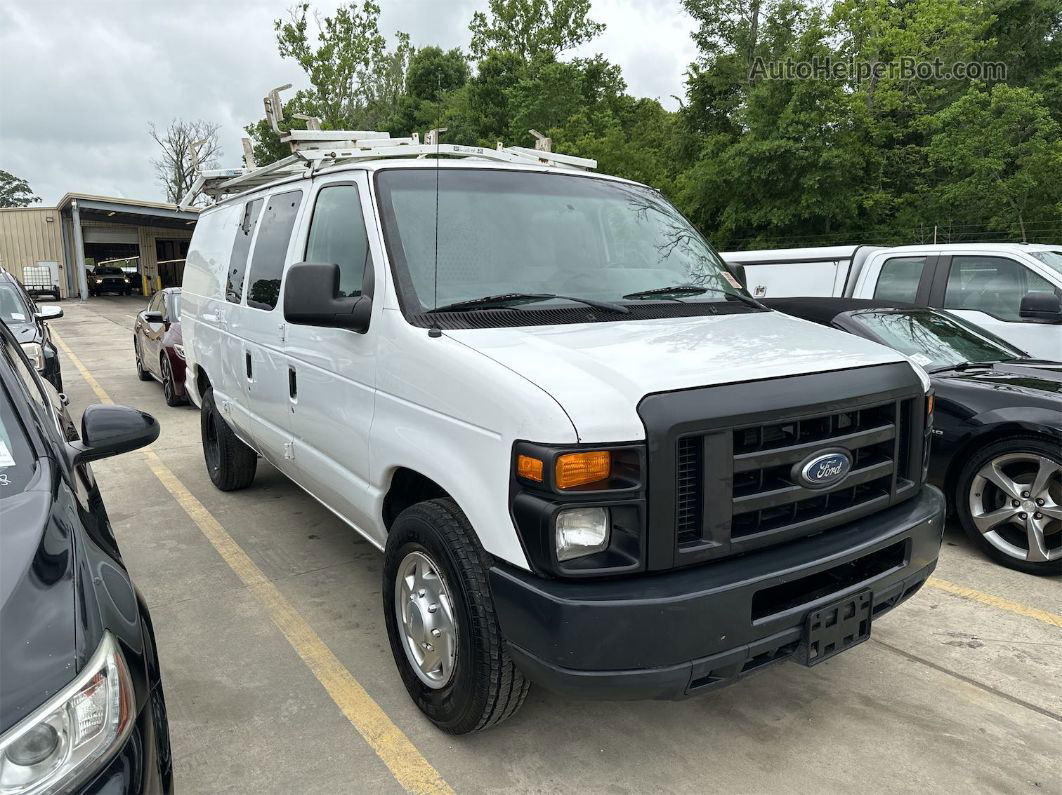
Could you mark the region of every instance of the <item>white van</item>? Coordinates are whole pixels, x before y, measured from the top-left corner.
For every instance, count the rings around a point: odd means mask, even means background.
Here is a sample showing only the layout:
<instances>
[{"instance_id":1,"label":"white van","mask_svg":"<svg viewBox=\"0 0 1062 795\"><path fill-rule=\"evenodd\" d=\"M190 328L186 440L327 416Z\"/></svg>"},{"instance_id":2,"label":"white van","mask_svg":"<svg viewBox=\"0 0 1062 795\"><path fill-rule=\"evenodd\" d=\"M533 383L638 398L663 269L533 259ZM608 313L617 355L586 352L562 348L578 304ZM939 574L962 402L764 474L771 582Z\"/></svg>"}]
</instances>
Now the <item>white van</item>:
<instances>
[{"instance_id":1,"label":"white van","mask_svg":"<svg viewBox=\"0 0 1062 795\"><path fill-rule=\"evenodd\" d=\"M411 697L436 725L453 734L483 729L513 714L533 681L578 697L677 698L708 690L783 659L815 664L868 638L873 620L919 589L937 563L944 498L924 481L930 422L926 374L886 347L764 309L743 292L710 247L659 194L645 186L572 168L560 156L477 149L408 147L419 159L375 159L352 150L318 159L310 177L304 167L203 210L190 244L183 282L183 327L188 393L201 410L205 457L211 479L223 491L250 486L259 454L384 552L383 605L394 658Z\"/></svg>"},{"instance_id":2,"label":"white van","mask_svg":"<svg viewBox=\"0 0 1062 795\"><path fill-rule=\"evenodd\" d=\"M723 258L743 273L750 291L758 297L840 296L916 303L949 310L1040 359L1062 361L1062 245L1000 244L971 243L893 247L849 246L733 252L723 252Z\"/></svg>"}]
</instances>

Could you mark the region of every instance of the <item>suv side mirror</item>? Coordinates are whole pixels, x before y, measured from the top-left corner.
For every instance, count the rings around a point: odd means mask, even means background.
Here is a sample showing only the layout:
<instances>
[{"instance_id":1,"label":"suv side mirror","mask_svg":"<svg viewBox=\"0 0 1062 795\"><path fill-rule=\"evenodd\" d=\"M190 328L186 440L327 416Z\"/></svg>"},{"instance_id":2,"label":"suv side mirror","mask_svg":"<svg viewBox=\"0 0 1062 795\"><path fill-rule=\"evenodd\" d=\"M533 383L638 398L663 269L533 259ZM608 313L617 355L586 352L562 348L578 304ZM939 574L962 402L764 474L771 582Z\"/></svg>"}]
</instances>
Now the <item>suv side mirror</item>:
<instances>
[{"instance_id":1,"label":"suv side mirror","mask_svg":"<svg viewBox=\"0 0 1062 795\"><path fill-rule=\"evenodd\" d=\"M160 324L164 323L164 318L162 313L157 311L151 311L145 310L142 315L144 322L155 324Z\"/></svg>"},{"instance_id":2,"label":"suv side mirror","mask_svg":"<svg viewBox=\"0 0 1062 795\"><path fill-rule=\"evenodd\" d=\"M287 322L306 325L343 328L362 333L368 330L372 301L369 296L339 297L340 269L337 264L320 264L303 262L292 265L285 276L284 299L284 317Z\"/></svg>"},{"instance_id":3,"label":"suv side mirror","mask_svg":"<svg viewBox=\"0 0 1062 795\"><path fill-rule=\"evenodd\" d=\"M64 313L62 307L51 305L46 305L44 306L39 306L35 316L36 320L49 320L61 318Z\"/></svg>"},{"instance_id":4,"label":"suv side mirror","mask_svg":"<svg viewBox=\"0 0 1062 795\"><path fill-rule=\"evenodd\" d=\"M1062 322L1062 300L1053 292L1033 292L1025 295L1021 300L1019 314L1022 319L1038 320L1046 322Z\"/></svg>"},{"instance_id":5,"label":"suv side mirror","mask_svg":"<svg viewBox=\"0 0 1062 795\"><path fill-rule=\"evenodd\" d=\"M155 441L160 434L160 426L153 416L134 408L118 405L89 405L85 410L82 419L81 441L70 443L73 454L72 464L81 464L117 455L143 447Z\"/></svg>"}]
</instances>

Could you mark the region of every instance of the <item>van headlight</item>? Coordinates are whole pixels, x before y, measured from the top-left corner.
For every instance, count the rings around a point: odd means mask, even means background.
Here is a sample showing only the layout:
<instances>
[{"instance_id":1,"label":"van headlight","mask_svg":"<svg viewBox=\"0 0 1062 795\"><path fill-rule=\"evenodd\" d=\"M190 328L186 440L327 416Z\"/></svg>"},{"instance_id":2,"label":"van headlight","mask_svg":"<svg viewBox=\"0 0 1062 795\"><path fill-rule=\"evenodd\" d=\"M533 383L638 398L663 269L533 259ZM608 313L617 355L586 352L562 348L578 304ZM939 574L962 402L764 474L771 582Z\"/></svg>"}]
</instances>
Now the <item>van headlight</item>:
<instances>
[{"instance_id":1,"label":"van headlight","mask_svg":"<svg viewBox=\"0 0 1062 795\"><path fill-rule=\"evenodd\" d=\"M45 365L45 360L43 348L39 343L22 343L21 346L26 356L39 372L43 372Z\"/></svg>"},{"instance_id":2,"label":"van headlight","mask_svg":"<svg viewBox=\"0 0 1062 795\"><path fill-rule=\"evenodd\" d=\"M112 635L106 632L102 641L90 662L69 686L0 737L0 795L35 795L69 790L96 772L126 737L135 719L135 695L125 660Z\"/></svg>"},{"instance_id":3,"label":"van headlight","mask_svg":"<svg viewBox=\"0 0 1062 795\"><path fill-rule=\"evenodd\" d=\"M605 550L609 544L609 509L601 507L567 508L558 512L555 521L555 534L556 552L558 561L566 561Z\"/></svg>"}]
</instances>

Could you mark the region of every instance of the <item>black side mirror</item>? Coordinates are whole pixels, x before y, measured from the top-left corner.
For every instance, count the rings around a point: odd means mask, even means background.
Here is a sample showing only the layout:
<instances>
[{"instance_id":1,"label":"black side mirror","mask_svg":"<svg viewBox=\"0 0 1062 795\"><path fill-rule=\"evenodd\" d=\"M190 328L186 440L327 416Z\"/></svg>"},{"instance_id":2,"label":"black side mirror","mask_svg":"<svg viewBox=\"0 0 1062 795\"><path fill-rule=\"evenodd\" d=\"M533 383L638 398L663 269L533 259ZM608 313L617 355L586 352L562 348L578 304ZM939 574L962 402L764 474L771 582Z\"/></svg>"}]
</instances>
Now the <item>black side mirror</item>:
<instances>
[{"instance_id":1,"label":"black side mirror","mask_svg":"<svg viewBox=\"0 0 1062 795\"><path fill-rule=\"evenodd\" d=\"M1035 292L1026 294L1021 300L1019 314L1022 319L1038 320L1046 322L1062 322L1062 299L1053 292Z\"/></svg>"},{"instance_id":2,"label":"black side mirror","mask_svg":"<svg viewBox=\"0 0 1062 795\"><path fill-rule=\"evenodd\" d=\"M340 269L337 264L320 264L303 262L292 265L285 276L284 299L284 315L286 321L295 324L343 328L362 333L369 328L372 299L366 295L347 297L339 295Z\"/></svg>"},{"instance_id":3,"label":"black side mirror","mask_svg":"<svg viewBox=\"0 0 1062 795\"><path fill-rule=\"evenodd\" d=\"M81 441L70 444L73 454L73 464L80 464L102 459L138 449L154 442L159 436L160 426L152 415L130 407L117 405L90 405L85 409L82 419Z\"/></svg>"}]
</instances>

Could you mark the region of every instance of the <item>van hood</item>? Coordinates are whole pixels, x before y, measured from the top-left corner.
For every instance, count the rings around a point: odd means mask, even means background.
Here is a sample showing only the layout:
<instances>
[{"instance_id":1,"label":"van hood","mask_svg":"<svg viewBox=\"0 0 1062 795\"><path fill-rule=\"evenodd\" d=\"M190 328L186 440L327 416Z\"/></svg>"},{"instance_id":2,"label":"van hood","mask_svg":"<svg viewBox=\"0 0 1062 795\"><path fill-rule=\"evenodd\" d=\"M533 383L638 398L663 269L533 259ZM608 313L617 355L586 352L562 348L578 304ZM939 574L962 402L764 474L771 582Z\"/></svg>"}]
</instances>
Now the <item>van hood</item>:
<instances>
[{"instance_id":1,"label":"van hood","mask_svg":"<svg viewBox=\"0 0 1062 795\"><path fill-rule=\"evenodd\" d=\"M644 439L644 427L636 409L643 396L653 393L906 361L905 357L880 344L773 311L683 318L445 331L447 335L474 349L539 386L559 403L572 421L580 442L618 442Z\"/></svg>"}]
</instances>

